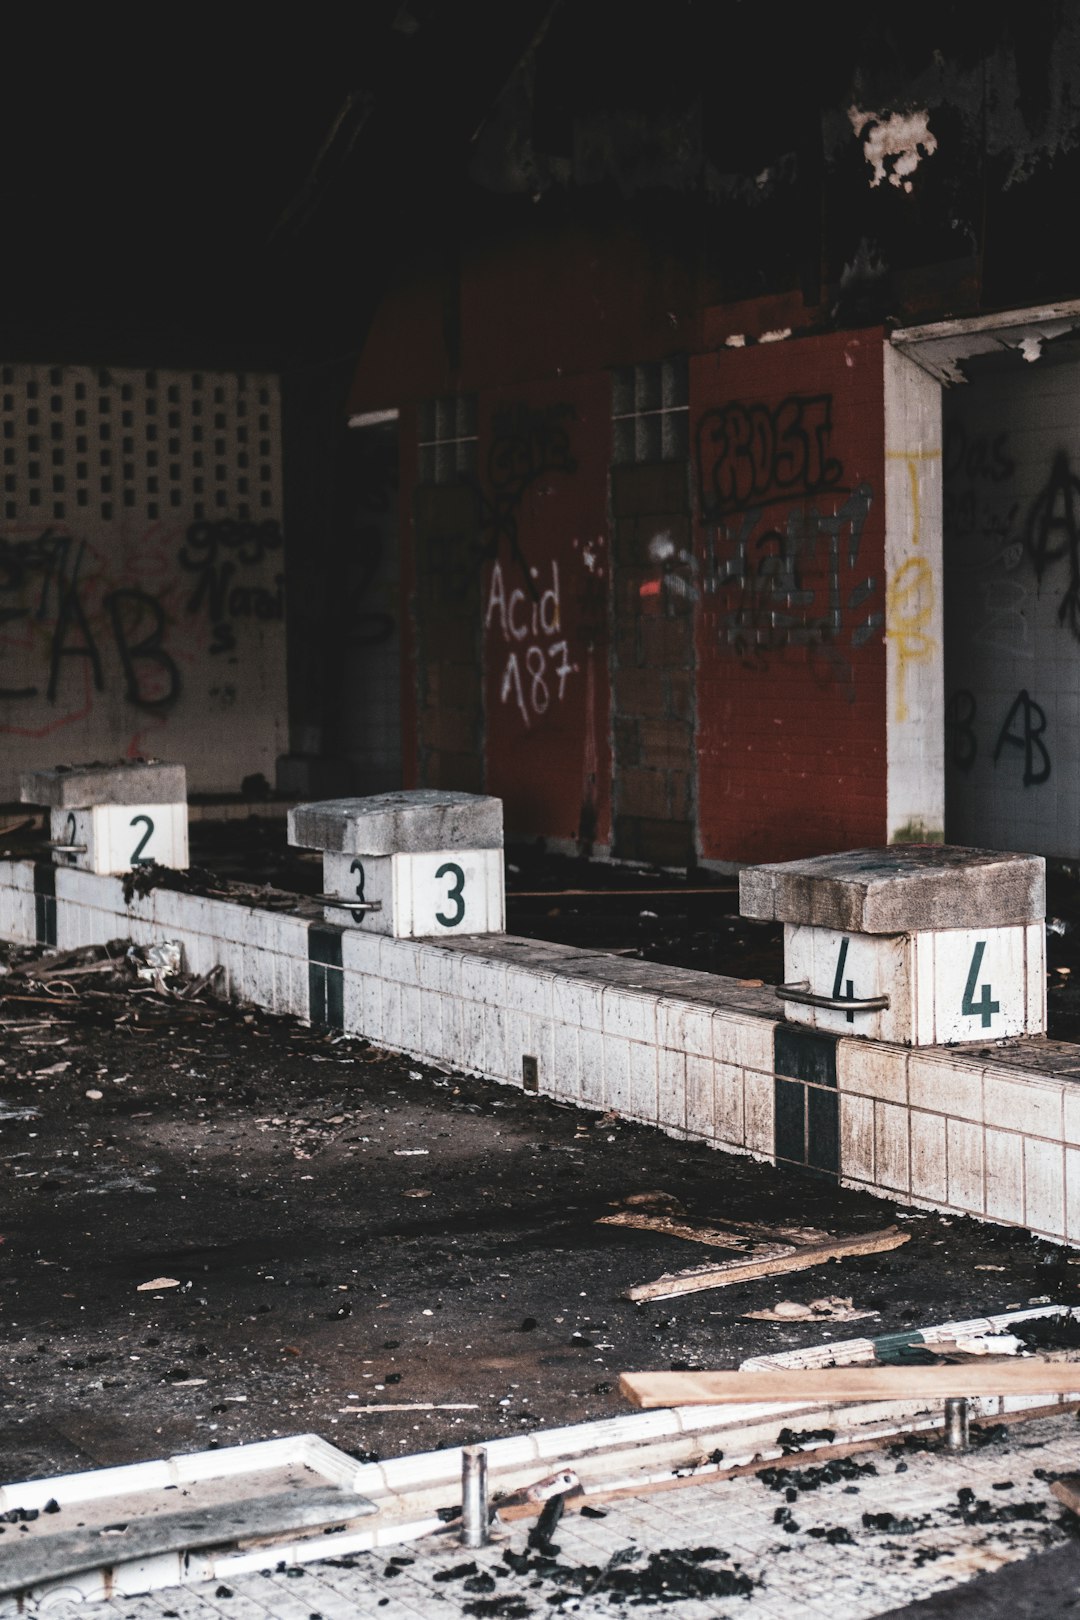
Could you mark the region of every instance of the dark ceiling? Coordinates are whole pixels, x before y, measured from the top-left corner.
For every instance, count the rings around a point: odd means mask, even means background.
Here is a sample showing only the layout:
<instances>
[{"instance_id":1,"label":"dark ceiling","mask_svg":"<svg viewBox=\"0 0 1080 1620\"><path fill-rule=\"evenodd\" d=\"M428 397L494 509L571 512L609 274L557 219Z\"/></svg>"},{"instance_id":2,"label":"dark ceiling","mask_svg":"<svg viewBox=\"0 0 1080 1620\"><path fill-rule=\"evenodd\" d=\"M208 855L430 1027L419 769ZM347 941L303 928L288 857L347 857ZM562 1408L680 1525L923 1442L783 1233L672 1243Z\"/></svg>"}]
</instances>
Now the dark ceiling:
<instances>
[{"instance_id":1,"label":"dark ceiling","mask_svg":"<svg viewBox=\"0 0 1080 1620\"><path fill-rule=\"evenodd\" d=\"M557 175L584 121L670 130L696 118L695 153L673 184L689 204L704 169L752 176L792 150L810 179L821 160L822 110L841 108L855 83L887 105L937 62L968 70L1004 39L1016 57L1021 102L1038 122L1061 9L1075 13L1078 0L1051 0L1035 8L991 0L975 10L961 0L913 0L900 12L870 0L836 0L828 10L763 6L756 0L358 0L349 12L313 18L308 12L228 8L144 13L38 8L18 22L5 14L5 85L0 100L2 235L0 239L0 356L76 362L309 367L345 360L359 349L376 300L404 263L450 263L469 207L495 209L490 196L513 166L513 141L484 168L474 136L488 122L487 148L505 124L489 117L511 84L530 82L519 132L548 165L544 207L565 206L570 188ZM517 197L507 208L532 209L529 164ZM606 187L622 207L632 189L619 173ZM130 19L149 15L157 32L136 33ZM600 189L593 183L578 205L598 207ZM955 251L948 241L930 259Z\"/></svg>"}]
</instances>

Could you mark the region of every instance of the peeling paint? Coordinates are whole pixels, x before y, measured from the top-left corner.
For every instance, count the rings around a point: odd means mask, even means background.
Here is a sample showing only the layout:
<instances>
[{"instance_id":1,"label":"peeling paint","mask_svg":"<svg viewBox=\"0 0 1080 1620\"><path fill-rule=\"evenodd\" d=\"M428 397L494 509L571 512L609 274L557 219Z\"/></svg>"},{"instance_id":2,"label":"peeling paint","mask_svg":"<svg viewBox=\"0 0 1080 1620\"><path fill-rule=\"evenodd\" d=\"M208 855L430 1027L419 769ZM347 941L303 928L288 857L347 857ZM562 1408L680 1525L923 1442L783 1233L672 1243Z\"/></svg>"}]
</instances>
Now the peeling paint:
<instances>
[{"instance_id":1,"label":"peeling paint","mask_svg":"<svg viewBox=\"0 0 1080 1620\"><path fill-rule=\"evenodd\" d=\"M1024 336L1018 346L1020 352L1026 362L1033 363L1040 359L1044 341L1041 335L1029 334Z\"/></svg>"},{"instance_id":2,"label":"peeling paint","mask_svg":"<svg viewBox=\"0 0 1080 1620\"><path fill-rule=\"evenodd\" d=\"M746 338L744 334L731 334L725 338L725 346L732 348L741 348L746 346Z\"/></svg>"},{"instance_id":3,"label":"peeling paint","mask_svg":"<svg viewBox=\"0 0 1080 1620\"><path fill-rule=\"evenodd\" d=\"M762 333L758 340L760 344L782 341L792 336L792 328L787 327L773 330Z\"/></svg>"},{"instance_id":4,"label":"peeling paint","mask_svg":"<svg viewBox=\"0 0 1080 1620\"><path fill-rule=\"evenodd\" d=\"M879 186L884 180L908 193L914 188L910 176L914 174L922 157L930 157L937 149L937 140L930 130L928 109L883 115L853 106L848 111L848 117L856 138L863 138L864 155L873 172L870 182L872 188Z\"/></svg>"}]
</instances>

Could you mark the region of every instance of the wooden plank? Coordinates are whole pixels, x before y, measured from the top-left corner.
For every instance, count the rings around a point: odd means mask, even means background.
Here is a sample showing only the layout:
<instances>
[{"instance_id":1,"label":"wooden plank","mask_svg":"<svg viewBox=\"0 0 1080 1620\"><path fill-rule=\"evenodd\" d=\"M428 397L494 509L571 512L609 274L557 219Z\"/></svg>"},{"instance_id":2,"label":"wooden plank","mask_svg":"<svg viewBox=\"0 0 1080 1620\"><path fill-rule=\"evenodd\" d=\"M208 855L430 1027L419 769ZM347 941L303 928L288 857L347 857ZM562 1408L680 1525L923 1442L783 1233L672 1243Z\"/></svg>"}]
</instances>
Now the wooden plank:
<instances>
[{"instance_id":1,"label":"wooden plank","mask_svg":"<svg viewBox=\"0 0 1080 1620\"><path fill-rule=\"evenodd\" d=\"M132 1560L334 1525L379 1511L368 1498L332 1486L273 1493L184 1512L125 1518L122 1498L117 1499L119 1531L104 1529L60 1531L7 1539L0 1562L0 1595L14 1593L32 1586L106 1566L113 1567Z\"/></svg>"},{"instance_id":2,"label":"wooden plank","mask_svg":"<svg viewBox=\"0 0 1080 1620\"><path fill-rule=\"evenodd\" d=\"M834 1259L860 1256L892 1250L909 1241L910 1234L894 1226L871 1233L834 1239L825 1244L791 1247L778 1255L736 1260L665 1275L653 1282L632 1287L626 1290L623 1297L633 1301L663 1299L755 1279L808 1269Z\"/></svg>"},{"instance_id":3,"label":"wooden plank","mask_svg":"<svg viewBox=\"0 0 1080 1620\"><path fill-rule=\"evenodd\" d=\"M635 1405L644 1408L663 1408L690 1404L771 1403L812 1402L816 1404L853 1403L866 1401L925 1400L933 1405L952 1397L1080 1394L1080 1363L1034 1357L1003 1357L983 1366L973 1362L959 1366L914 1366L863 1364L813 1369L772 1369L748 1371L621 1373L620 1392Z\"/></svg>"},{"instance_id":4,"label":"wooden plank","mask_svg":"<svg viewBox=\"0 0 1080 1620\"><path fill-rule=\"evenodd\" d=\"M1080 1515L1080 1475L1074 1474L1054 1481L1051 1485L1051 1491L1053 1495L1075 1514Z\"/></svg>"},{"instance_id":5,"label":"wooden plank","mask_svg":"<svg viewBox=\"0 0 1080 1620\"><path fill-rule=\"evenodd\" d=\"M832 1241L831 1234L816 1229L793 1227L769 1228L750 1224L685 1220L665 1214L654 1214L627 1209L597 1219L597 1223L652 1232L718 1247L753 1252L760 1246L767 1246L779 1252L798 1247L818 1245Z\"/></svg>"}]
</instances>

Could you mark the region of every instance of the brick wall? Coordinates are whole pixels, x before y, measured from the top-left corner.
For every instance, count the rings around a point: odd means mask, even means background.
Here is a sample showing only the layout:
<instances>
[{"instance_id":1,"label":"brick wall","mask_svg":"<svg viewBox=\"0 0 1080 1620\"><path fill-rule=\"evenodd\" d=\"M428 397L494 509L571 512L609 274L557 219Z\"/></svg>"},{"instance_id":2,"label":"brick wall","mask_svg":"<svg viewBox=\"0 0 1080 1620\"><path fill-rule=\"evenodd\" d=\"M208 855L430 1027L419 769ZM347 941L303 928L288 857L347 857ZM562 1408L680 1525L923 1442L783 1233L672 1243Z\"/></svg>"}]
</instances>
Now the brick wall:
<instances>
[{"instance_id":1,"label":"brick wall","mask_svg":"<svg viewBox=\"0 0 1080 1620\"><path fill-rule=\"evenodd\" d=\"M503 798L508 837L545 837L589 852L610 846L608 474L611 449L610 379L602 373L539 383L480 396L478 484L482 550L485 557L482 621L487 791Z\"/></svg>"},{"instance_id":2,"label":"brick wall","mask_svg":"<svg viewBox=\"0 0 1080 1620\"><path fill-rule=\"evenodd\" d=\"M883 373L881 333L876 331L748 346L691 361L691 444L694 464L700 851L704 857L732 861L774 860L885 842L886 780Z\"/></svg>"},{"instance_id":3,"label":"brick wall","mask_svg":"<svg viewBox=\"0 0 1080 1620\"><path fill-rule=\"evenodd\" d=\"M686 463L615 467L612 473L613 546L615 617L613 648L614 853L618 857L683 867L693 861L695 765L693 699L694 642L690 575L691 549L689 498ZM664 571L664 589L658 587L658 567Z\"/></svg>"},{"instance_id":4,"label":"brick wall","mask_svg":"<svg viewBox=\"0 0 1080 1620\"><path fill-rule=\"evenodd\" d=\"M480 657L481 579L476 502L473 491L465 485L421 486L413 491L412 510L416 553L415 562L416 735L418 786L483 792L483 698Z\"/></svg>"}]
</instances>

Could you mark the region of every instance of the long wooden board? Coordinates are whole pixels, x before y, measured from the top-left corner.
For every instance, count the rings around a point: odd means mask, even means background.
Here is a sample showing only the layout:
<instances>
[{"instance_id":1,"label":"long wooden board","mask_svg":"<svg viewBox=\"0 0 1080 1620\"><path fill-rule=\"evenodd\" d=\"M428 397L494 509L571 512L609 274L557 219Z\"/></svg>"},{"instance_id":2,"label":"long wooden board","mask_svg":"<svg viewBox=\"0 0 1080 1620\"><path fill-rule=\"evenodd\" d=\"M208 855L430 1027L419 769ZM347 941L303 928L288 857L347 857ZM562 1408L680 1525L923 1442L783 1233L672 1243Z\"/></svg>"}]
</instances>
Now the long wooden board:
<instances>
[{"instance_id":1,"label":"long wooden board","mask_svg":"<svg viewBox=\"0 0 1080 1620\"><path fill-rule=\"evenodd\" d=\"M832 1260L878 1253L894 1249L909 1241L911 1234L891 1226L875 1232L834 1239L825 1244L775 1245L780 1253L769 1252L756 1258L734 1260L665 1275L654 1281L628 1288L622 1297L636 1301L668 1298L754 1279L808 1269Z\"/></svg>"},{"instance_id":2,"label":"long wooden board","mask_svg":"<svg viewBox=\"0 0 1080 1620\"><path fill-rule=\"evenodd\" d=\"M947 1398L1010 1395L1075 1395L1080 1393L1080 1363L1031 1357L1001 1357L982 1365L972 1362L957 1366L858 1365L810 1369L774 1369L747 1371L622 1373L619 1382L621 1394L641 1408L664 1408L691 1404L770 1403L814 1402L828 1403L919 1399L936 1405Z\"/></svg>"}]
</instances>

